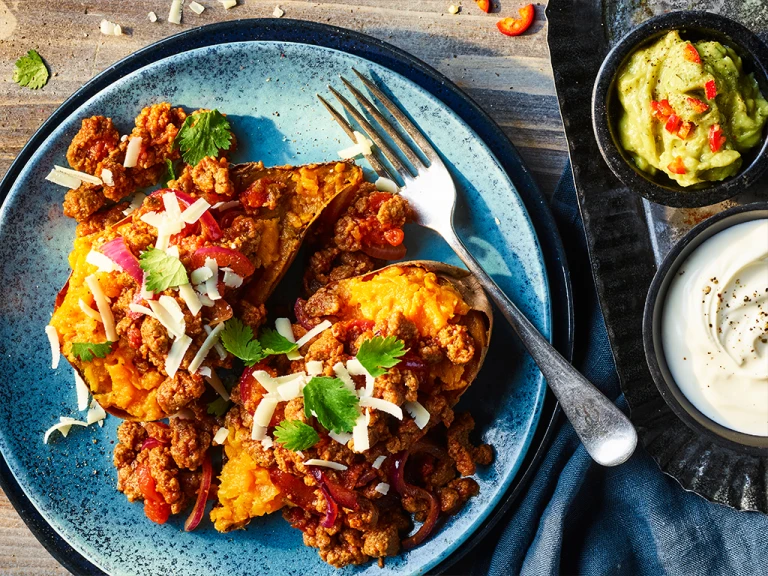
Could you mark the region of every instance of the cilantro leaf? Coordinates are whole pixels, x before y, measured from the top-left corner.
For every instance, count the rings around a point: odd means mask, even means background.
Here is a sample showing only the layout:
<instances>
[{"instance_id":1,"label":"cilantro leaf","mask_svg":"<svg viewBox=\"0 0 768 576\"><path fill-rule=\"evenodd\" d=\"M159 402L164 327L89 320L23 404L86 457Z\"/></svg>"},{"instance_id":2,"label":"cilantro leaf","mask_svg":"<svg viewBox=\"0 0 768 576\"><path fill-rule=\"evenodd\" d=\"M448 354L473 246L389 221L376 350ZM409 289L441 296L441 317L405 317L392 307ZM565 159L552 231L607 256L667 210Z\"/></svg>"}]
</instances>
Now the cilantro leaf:
<instances>
[{"instance_id":1,"label":"cilantro leaf","mask_svg":"<svg viewBox=\"0 0 768 576\"><path fill-rule=\"evenodd\" d=\"M277 355L289 353L298 349L297 344L293 343L273 329L269 328L264 328L261 333L259 340L265 354L268 355Z\"/></svg>"},{"instance_id":2,"label":"cilantro leaf","mask_svg":"<svg viewBox=\"0 0 768 576\"><path fill-rule=\"evenodd\" d=\"M328 430L339 433L352 431L359 413L358 407L359 403L358 397L345 386L339 378L317 377L312 378L304 388L304 402L305 416L310 417L315 415L320 424Z\"/></svg>"},{"instance_id":3,"label":"cilantro leaf","mask_svg":"<svg viewBox=\"0 0 768 576\"><path fill-rule=\"evenodd\" d=\"M262 350L260 342L254 338L251 328L245 325L238 318L232 318L225 323L225 327L220 333L220 339L225 348L236 357L242 360L246 366L252 366L263 359L266 355Z\"/></svg>"},{"instance_id":4,"label":"cilantro leaf","mask_svg":"<svg viewBox=\"0 0 768 576\"><path fill-rule=\"evenodd\" d=\"M287 449L293 451L298 451L307 449L316 444L319 440L319 436L315 430L310 426L298 420L284 420L274 429L274 437L276 441Z\"/></svg>"},{"instance_id":5,"label":"cilantro leaf","mask_svg":"<svg viewBox=\"0 0 768 576\"><path fill-rule=\"evenodd\" d=\"M49 74L48 70L39 54L34 50L29 50L27 54L21 57L16 61L12 80L21 86L25 86L31 89L38 89L44 86L47 82L49 78Z\"/></svg>"},{"instance_id":6,"label":"cilantro leaf","mask_svg":"<svg viewBox=\"0 0 768 576\"><path fill-rule=\"evenodd\" d=\"M226 413L229 408L230 402L225 400L221 397L218 397L217 399L208 404L207 413L213 415L218 416L222 416Z\"/></svg>"},{"instance_id":7,"label":"cilantro leaf","mask_svg":"<svg viewBox=\"0 0 768 576\"><path fill-rule=\"evenodd\" d=\"M175 146L181 150L183 160L189 164L195 166L205 157L209 156L218 157L220 149L228 149L231 144L232 135L230 131L230 125L227 119L215 109L210 111L200 112L189 115L185 120L175 139Z\"/></svg>"},{"instance_id":8,"label":"cilantro leaf","mask_svg":"<svg viewBox=\"0 0 768 576\"><path fill-rule=\"evenodd\" d=\"M358 360L373 377L377 377L386 373L388 368L394 367L400 362L399 358L403 356L406 352L404 342L392 336L384 338L377 336L362 343L356 356Z\"/></svg>"},{"instance_id":9,"label":"cilantro leaf","mask_svg":"<svg viewBox=\"0 0 768 576\"><path fill-rule=\"evenodd\" d=\"M85 342L83 343L73 342L71 348L72 354L82 361L87 362L93 361L94 357L101 358L105 358L111 351L113 342L108 341L103 343L97 343Z\"/></svg>"},{"instance_id":10,"label":"cilantro leaf","mask_svg":"<svg viewBox=\"0 0 768 576\"><path fill-rule=\"evenodd\" d=\"M166 177L163 183L162 187L167 187L169 181L176 180L176 177L172 160L167 159L165 160L167 168Z\"/></svg>"},{"instance_id":11,"label":"cilantro leaf","mask_svg":"<svg viewBox=\"0 0 768 576\"><path fill-rule=\"evenodd\" d=\"M146 283L146 288L153 292L161 292L167 288L179 286L189 282L185 268L181 262L177 257L170 255L163 251L152 247L140 254L140 266L143 271L147 272Z\"/></svg>"}]
</instances>

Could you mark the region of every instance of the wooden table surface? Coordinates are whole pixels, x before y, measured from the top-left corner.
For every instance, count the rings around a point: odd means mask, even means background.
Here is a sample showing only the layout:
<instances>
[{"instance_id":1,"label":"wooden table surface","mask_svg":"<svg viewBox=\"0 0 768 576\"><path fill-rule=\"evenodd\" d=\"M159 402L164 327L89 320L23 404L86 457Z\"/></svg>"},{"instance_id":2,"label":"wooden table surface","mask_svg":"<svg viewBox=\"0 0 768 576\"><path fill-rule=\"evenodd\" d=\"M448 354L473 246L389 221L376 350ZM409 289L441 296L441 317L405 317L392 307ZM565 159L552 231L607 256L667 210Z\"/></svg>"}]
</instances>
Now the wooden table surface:
<instances>
[{"instance_id":1,"label":"wooden table surface","mask_svg":"<svg viewBox=\"0 0 768 576\"><path fill-rule=\"evenodd\" d=\"M289 18L327 23L372 35L405 50L442 72L478 102L505 131L524 159L544 193L550 196L564 167L567 153L546 46L545 1L536 6L536 20L527 34L516 38L503 37L496 29L496 21L503 16L516 16L521 0L494 0L494 14L484 15L471 0L335 0L329 2L238 0L238 7L225 11L217 0L197 0L207 9L198 16L185 7L181 27L166 21L171 0L0 0L0 176L3 175L27 140L60 103L92 77L121 58L160 39L192 27L229 19L271 17L277 3ZM68 574L36 540L0 491L0 575L33 575ZM33 92L12 82L13 65L16 59L34 47L50 66L51 78L44 88ZM109 37L99 34L99 23L105 18L122 26L125 36ZM462 7L456 16L448 12L451 3ZM156 12L159 21L153 24L147 19L150 11Z\"/></svg>"}]
</instances>

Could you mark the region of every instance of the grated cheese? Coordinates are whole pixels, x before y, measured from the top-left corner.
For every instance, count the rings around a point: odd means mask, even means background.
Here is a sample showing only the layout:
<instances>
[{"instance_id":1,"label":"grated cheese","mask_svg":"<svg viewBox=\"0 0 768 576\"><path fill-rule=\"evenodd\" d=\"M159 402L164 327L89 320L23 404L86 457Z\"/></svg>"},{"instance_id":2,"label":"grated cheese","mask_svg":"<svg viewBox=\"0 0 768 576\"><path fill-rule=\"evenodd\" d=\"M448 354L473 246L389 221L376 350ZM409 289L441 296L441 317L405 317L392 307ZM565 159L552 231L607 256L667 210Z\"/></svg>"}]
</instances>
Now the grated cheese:
<instances>
[{"instance_id":1,"label":"grated cheese","mask_svg":"<svg viewBox=\"0 0 768 576\"><path fill-rule=\"evenodd\" d=\"M275 322L275 328L278 333L292 343L296 342L290 321L288 318L277 318ZM301 354L296 350L286 355L289 360L298 360L302 358Z\"/></svg>"},{"instance_id":2,"label":"grated cheese","mask_svg":"<svg viewBox=\"0 0 768 576\"><path fill-rule=\"evenodd\" d=\"M200 299L195 291L189 283L178 286L179 294L184 301L191 314L195 316L198 314L202 307Z\"/></svg>"},{"instance_id":3,"label":"grated cheese","mask_svg":"<svg viewBox=\"0 0 768 576\"><path fill-rule=\"evenodd\" d=\"M382 482L382 483L377 484L374 489L378 492L384 495L387 495L389 491L390 487L390 485Z\"/></svg>"},{"instance_id":4,"label":"grated cheese","mask_svg":"<svg viewBox=\"0 0 768 576\"><path fill-rule=\"evenodd\" d=\"M104 326L106 339L112 342L118 341L118 337L115 328L114 317L106 296L98 280L95 275L90 275L85 278L85 282L91 291L97 306L99 312L101 316L101 321Z\"/></svg>"},{"instance_id":5,"label":"grated cheese","mask_svg":"<svg viewBox=\"0 0 768 576\"><path fill-rule=\"evenodd\" d=\"M80 411L85 410L88 406L89 389L77 371L74 371L74 376L76 393L78 409Z\"/></svg>"},{"instance_id":6,"label":"grated cheese","mask_svg":"<svg viewBox=\"0 0 768 576\"><path fill-rule=\"evenodd\" d=\"M192 343L192 339L185 334L176 339L171 347L165 362L166 373L172 378L177 371L189 347Z\"/></svg>"},{"instance_id":7,"label":"grated cheese","mask_svg":"<svg viewBox=\"0 0 768 576\"><path fill-rule=\"evenodd\" d=\"M345 465L335 462L325 460L317 459L309 459L304 462L304 465L311 466L316 466L325 467L333 469L340 471L346 470L348 467Z\"/></svg>"},{"instance_id":8,"label":"grated cheese","mask_svg":"<svg viewBox=\"0 0 768 576\"><path fill-rule=\"evenodd\" d=\"M86 258L87 263L97 267L98 271L108 273L113 272L118 270L122 270L115 262L103 254L92 249L87 255Z\"/></svg>"},{"instance_id":9,"label":"grated cheese","mask_svg":"<svg viewBox=\"0 0 768 576\"><path fill-rule=\"evenodd\" d=\"M346 149L340 150L337 154L343 159L350 159L360 155L370 155L372 151L373 142L363 134L355 130L354 133L356 144Z\"/></svg>"},{"instance_id":10,"label":"grated cheese","mask_svg":"<svg viewBox=\"0 0 768 576\"><path fill-rule=\"evenodd\" d=\"M212 372L210 367L206 366L202 366L198 369L197 373L204 377L210 377Z\"/></svg>"},{"instance_id":11,"label":"grated cheese","mask_svg":"<svg viewBox=\"0 0 768 576\"><path fill-rule=\"evenodd\" d=\"M166 329L170 335L178 338L184 335L185 326L181 326L177 323L173 321L173 319L168 312L158 301L150 300L148 303L156 318Z\"/></svg>"},{"instance_id":12,"label":"grated cheese","mask_svg":"<svg viewBox=\"0 0 768 576\"><path fill-rule=\"evenodd\" d=\"M183 0L172 0L167 22L179 25L181 22L182 8L183 4Z\"/></svg>"},{"instance_id":13,"label":"grated cheese","mask_svg":"<svg viewBox=\"0 0 768 576\"><path fill-rule=\"evenodd\" d=\"M302 396L303 386L305 383L305 376L302 374L297 374L291 379L279 384L277 388L277 392L282 401L288 401L298 397Z\"/></svg>"},{"instance_id":14,"label":"grated cheese","mask_svg":"<svg viewBox=\"0 0 768 576\"><path fill-rule=\"evenodd\" d=\"M59 364L61 355L60 350L60 343L57 331L56 331L55 327L49 325L45 327L45 332L51 347L52 362L51 367L52 369L56 369Z\"/></svg>"},{"instance_id":15,"label":"grated cheese","mask_svg":"<svg viewBox=\"0 0 768 576\"><path fill-rule=\"evenodd\" d=\"M149 301L154 298L154 294L146 288L146 283L147 275L148 274L144 273L141 287L140 296L145 300Z\"/></svg>"},{"instance_id":16,"label":"grated cheese","mask_svg":"<svg viewBox=\"0 0 768 576\"><path fill-rule=\"evenodd\" d=\"M219 339L219 333L224 329L224 323L219 323L208 335L190 364L188 369L190 373L195 373L207 356L214 344Z\"/></svg>"},{"instance_id":17,"label":"grated cheese","mask_svg":"<svg viewBox=\"0 0 768 576\"><path fill-rule=\"evenodd\" d=\"M278 6L276 6L273 12L273 16L277 18L281 18L284 14L284 11Z\"/></svg>"},{"instance_id":18,"label":"grated cheese","mask_svg":"<svg viewBox=\"0 0 768 576\"><path fill-rule=\"evenodd\" d=\"M264 437L261 441L262 448L266 450L272 448L274 444L274 442L272 438L268 436Z\"/></svg>"},{"instance_id":19,"label":"grated cheese","mask_svg":"<svg viewBox=\"0 0 768 576\"><path fill-rule=\"evenodd\" d=\"M190 3L189 7L195 14L200 15L202 14L205 9L205 7L194 1Z\"/></svg>"},{"instance_id":20,"label":"grated cheese","mask_svg":"<svg viewBox=\"0 0 768 576\"><path fill-rule=\"evenodd\" d=\"M75 178L76 178L82 182L85 182L96 185L102 185L103 183L101 179L93 175L84 172L78 171L60 166L54 164L54 170L61 173L66 174Z\"/></svg>"},{"instance_id":21,"label":"grated cheese","mask_svg":"<svg viewBox=\"0 0 768 576\"><path fill-rule=\"evenodd\" d=\"M199 198L182 212L181 217L182 221L188 224L195 224L210 207L210 204L203 198Z\"/></svg>"},{"instance_id":22,"label":"grated cheese","mask_svg":"<svg viewBox=\"0 0 768 576\"><path fill-rule=\"evenodd\" d=\"M348 390L354 392L356 387L354 381L351 377L348 371L345 367L342 362L338 361L333 367L333 370L337 378L339 378Z\"/></svg>"},{"instance_id":23,"label":"grated cheese","mask_svg":"<svg viewBox=\"0 0 768 576\"><path fill-rule=\"evenodd\" d=\"M180 306L174 298L166 295L161 295L158 302L167 310L174 322L181 326L185 326L185 318Z\"/></svg>"},{"instance_id":24,"label":"grated cheese","mask_svg":"<svg viewBox=\"0 0 768 576\"><path fill-rule=\"evenodd\" d=\"M232 288L236 288L240 287L243 283L243 278L237 274L230 268L225 267L220 269L224 272L223 282L226 286Z\"/></svg>"},{"instance_id":25,"label":"grated cheese","mask_svg":"<svg viewBox=\"0 0 768 576\"><path fill-rule=\"evenodd\" d=\"M230 9L236 6L237 4L237 0L219 0L219 1L226 10Z\"/></svg>"},{"instance_id":26,"label":"grated cheese","mask_svg":"<svg viewBox=\"0 0 768 576\"><path fill-rule=\"evenodd\" d=\"M86 423L89 425L98 422L101 426L103 422L107 415L105 411L98 403L94 398L91 402L86 418Z\"/></svg>"},{"instance_id":27,"label":"grated cheese","mask_svg":"<svg viewBox=\"0 0 768 576\"><path fill-rule=\"evenodd\" d=\"M158 19L156 14L154 13L156 12L150 12L149 11L148 16L149 21L153 23L157 21Z\"/></svg>"},{"instance_id":28,"label":"grated cheese","mask_svg":"<svg viewBox=\"0 0 768 576\"><path fill-rule=\"evenodd\" d=\"M359 396L372 396L374 392L375 379L355 357L347 361L346 368L351 376L365 376L365 388L359 392Z\"/></svg>"},{"instance_id":29,"label":"grated cheese","mask_svg":"<svg viewBox=\"0 0 768 576\"><path fill-rule=\"evenodd\" d=\"M129 303L129 309L133 312L143 314L151 317L157 319L157 316L151 309L141 305L133 303Z\"/></svg>"},{"instance_id":30,"label":"grated cheese","mask_svg":"<svg viewBox=\"0 0 768 576\"><path fill-rule=\"evenodd\" d=\"M214 343L214 348L218 353L221 360L227 359L227 352L218 340L217 342ZM209 334L212 332L212 328L206 325L204 328L207 334Z\"/></svg>"},{"instance_id":31,"label":"grated cheese","mask_svg":"<svg viewBox=\"0 0 768 576\"><path fill-rule=\"evenodd\" d=\"M364 396L359 399L359 403L361 407L370 407L389 414L401 420L403 419L402 409L397 405L391 402L382 399Z\"/></svg>"},{"instance_id":32,"label":"grated cheese","mask_svg":"<svg viewBox=\"0 0 768 576\"><path fill-rule=\"evenodd\" d=\"M264 439L266 436L267 427L256 425L255 419L252 428L251 439L255 441L259 441Z\"/></svg>"},{"instance_id":33,"label":"grated cheese","mask_svg":"<svg viewBox=\"0 0 768 576\"><path fill-rule=\"evenodd\" d=\"M53 432L58 430L66 438L72 425L87 427L86 423L71 418L60 416L60 422L50 427L44 434L44 443L47 444L50 437Z\"/></svg>"},{"instance_id":34,"label":"grated cheese","mask_svg":"<svg viewBox=\"0 0 768 576\"><path fill-rule=\"evenodd\" d=\"M162 198L165 210L165 215L168 220L172 222L175 222L181 219L181 209L176 195L172 192L167 192L162 195Z\"/></svg>"},{"instance_id":35,"label":"grated cheese","mask_svg":"<svg viewBox=\"0 0 768 576\"><path fill-rule=\"evenodd\" d=\"M296 342L299 348L300 348L311 340L316 336L320 334L332 326L332 322L325 320L310 330L302 337Z\"/></svg>"},{"instance_id":36,"label":"grated cheese","mask_svg":"<svg viewBox=\"0 0 768 576\"><path fill-rule=\"evenodd\" d=\"M201 302L204 307L213 307L215 304L207 295L204 291L204 284L203 288L197 287L195 289Z\"/></svg>"},{"instance_id":37,"label":"grated cheese","mask_svg":"<svg viewBox=\"0 0 768 576\"><path fill-rule=\"evenodd\" d=\"M214 390L226 401L230 401L230 396L225 387L218 376L216 372L207 367L202 367L198 370L202 375L203 368L207 368L210 372L210 374L204 377Z\"/></svg>"},{"instance_id":38,"label":"grated cheese","mask_svg":"<svg viewBox=\"0 0 768 576\"><path fill-rule=\"evenodd\" d=\"M278 387L278 381L265 371L263 370L258 370L253 372L253 376L257 381L268 393L273 394L279 394L277 389Z\"/></svg>"},{"instance_id":39,"label":"grated cheese","mask_svg":"<svg viewBox=\"0 0 768 576\"><path fill-rule=\"evenodd\" d=\"M405 410L413 417L415 422L419 429L423 429L429 422L431 416L429 411L417 401L404 403Z\"/></svg>"},{"instance_id":40,"label":"grated cheese","mask_svg":"<svg viewBox=\"0 0 768 576\"><path fill-rule=\"evenodd\" d=\"M333 431L329 431L327 435L340 444L345 445L352 439L353 435L350 433L337 433Z\"/></svg>"},{"instance_id":41,"label":"grated cheese","mask_svg":"<svg viewBox=\"0 0 768 576\"><path fill-rule=\"evenodd\" d=\"M58 185L71 189L77 189L81 185L81 181L77 178L60 172L54 169L46 176L46 180Z\"/></svg>"},{"instance_id":42,"label":"grated cheese","mask_svg":"<svg viewBox=\"0 0 768 576\"><path fill-rule=\"evenodd\" d=\"M262 427L268 427L271 420L279 400L275 399L277 398L263 397L259 403L254 413L253 419L255 424Z\"/></svg>"},{"instance_id":43,"label":"grated cheese","mask_svg":"<svg viewBox=\"0 0 768 576\"><path fill-rule=\"evenodd\" d=\"M448 12L451 14L456 14L460 11L460 7L455 5L450 5L448 8Z\"/></svg>"},{"instance_id":44,"label":"grated cheese","mask_svg":"<svg viewBox=\"0 0 768 576\"><path fill-rule=\"evenodd\" d=\"M191 274L191 282L196 285L204 283L205 281L213 276L213 273L210 268L204 266L194 270Z\"/></svg>"},{"instance_id":45,"label":"grated cheese","mask_svg":"<svg viewBox=\"0 0 768 576\"><path fill-rule=\"evenodd\" d=\"M380 469L387 457L382 455L383 456L378 456L375 460L372 465L372 467L376 469Z\"/></svg>"},{"instance_id":46,"label":"grated cheese","mask_svg":"<svg viewBox=\"0 0 768 576\"><path fill-rule=\"evenodd\" d=\"M370 422L370 412L366 410L366 413L360 415L357 419L352 431L353 439L353 446L354 452L361 453L370 448L368 429Z\"/></svg>"},{"instance_id":47,"label":"grated cheese","mask_svg":"<svg viewBox=\"0 0 768 576\"><path fill-rule=\"evenodd\" d=\"M219 211L223 211L227 210L231 208L238 207L241 205L240 201L236 200L235 201L221 202L215 203L211 208Z\"/></svg>"},{"instance_id":48,"label":"grated cheese","mask_svg":"<svg viewBox=\"0 0 768 576\"><path fill-rule=\"evenodd\" d=\"M108 169L102 169L101 174L102 179L104 184L111 187L114 186L114 180L112 171Z\"/></svg>"},{"instance_id":49,"label":"grated cheese","mask_svg":"<svg viewBox=\"0 0 768 576\"><path fill-rule=\"evenodd\" d=\"M380 177L375 181L375 186L377 190L394 194L398 192L398 187L396 183L392 180L388 178Z\"/></svg>"},{"instance_id":50,"label":"grated cheese","mask_svg":"<svg viewBox=\"0 0 768 576\"><path fill-rule=\"evenodd\" d=\"M311 376L317 376L323 373L323 361L306 361L306 367L307 373Z\"/></svg>"},{"instance_id":51,"label":"grated cheese","mask_svg":"<svg viewBox=\"0 0 768 576\"><path fill-rule=\"evenodd\" d=\"M227 438L229 434L229 430L225 427L221 427L216 433L213 438L213 442L219 445L223 445Z\"/></svg>"},{"instance_id":52,"label":"grated cheese","mask_svg":"<svg viewBox=\"0 0 768 576\"><path fill-rule=\"evenodd\" d=\"M137 164L142 142L142 137L134 136L128 140L128 144L126 149L126 153L123 165L124 167L129 168L135 167Z\"/></svg>"},{"instance_id":53,"label":"grated cheese","mask_svg":"<svg viewBox=\"0 0 768 576\"><path fill-rule=\"evenodd\" d=\"M205 281L205 287L208 297L213 301L221 299L221 296L218 290L218 265L216 260L211 258L206 258L205 265L211 272L211 277Z\"/></svg>"},{"instance_id":54,"label":"grated cheese","mask_svg":"<svg viewBox=\"0 0 768 576\"><path fill-rule=\"evenodd\" d=\"M164 218L163 214L152 211L143 214L140 218L140 220L158 229L164 224Z\"/></svg>"}]
</instances>

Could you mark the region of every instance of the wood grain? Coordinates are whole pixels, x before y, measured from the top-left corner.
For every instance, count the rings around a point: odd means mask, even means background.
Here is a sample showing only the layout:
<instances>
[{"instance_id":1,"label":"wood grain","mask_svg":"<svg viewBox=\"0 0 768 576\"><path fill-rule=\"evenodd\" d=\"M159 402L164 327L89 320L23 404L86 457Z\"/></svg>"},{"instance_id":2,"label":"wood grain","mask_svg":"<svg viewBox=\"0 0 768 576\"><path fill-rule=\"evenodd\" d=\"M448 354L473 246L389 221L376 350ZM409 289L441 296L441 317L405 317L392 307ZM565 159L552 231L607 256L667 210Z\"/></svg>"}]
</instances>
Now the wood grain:
<instances>
[{"instance_id":1,"label":"wood grain","mask_svg":"<svg viewBox=\"0 0 768 576\"><path fill-rule=\"evenodd\" d=\"M286 18L323 22L366 33L404 49L440 71L462 88L494 118L518 149L544 193L550 196L566 162L566 146L555 95L546 42L545 2L537 6L537 18L528 34L515 38L504 37L496 30L495 23L501 16L515 16L521 1L497 0L494 14L484 15L471 0L340 0L331 2L279 1ZM185 7L181 27L166 22L170 0L0 0L0 173L1 177L29 138L57 106L85 82L116 61L157 40L195 26L234 19L271 17L277 0L239 0L237 7L227 11L215 0L197 0L207 8L199 17ZM0 492L0 575L46 575L67 573L37 542L4 496ZM44 89L33 91L18 87L11 79L14 61L32 47L40 51L53 75ZM105 37L98 32L102 18L121 24L126 35L120 37ZM448 14L450 3L462 6L459 15ZM147 15L154 10L159 21L151 24Z\"/></svg>"}]
</instances>

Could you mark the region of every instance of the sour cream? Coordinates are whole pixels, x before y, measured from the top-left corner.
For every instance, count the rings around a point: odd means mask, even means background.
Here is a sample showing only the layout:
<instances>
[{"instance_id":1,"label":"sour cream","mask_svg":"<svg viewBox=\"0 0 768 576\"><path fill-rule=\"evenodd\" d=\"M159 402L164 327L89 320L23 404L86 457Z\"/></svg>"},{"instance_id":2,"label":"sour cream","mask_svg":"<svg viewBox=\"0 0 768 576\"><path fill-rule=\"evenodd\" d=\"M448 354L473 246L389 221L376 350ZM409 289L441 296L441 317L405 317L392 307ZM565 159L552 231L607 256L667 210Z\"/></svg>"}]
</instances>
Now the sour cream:
<instances>
[{"instance_id":1,"label":"sour cream","mask_svg":"<svg viewBox=\"0 0 768 576\"><path fill-rule=\"evenodd\" d=\"M662 318L662 341L665 357L673 378L682 392L699 411L724 427L751 435L768 436L768 218L735 225L716 234L698 246L679 269L667 292Z\"/></svg>"}]
</instances>

